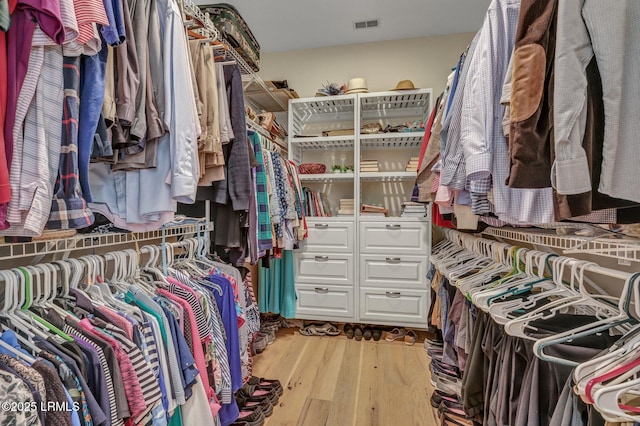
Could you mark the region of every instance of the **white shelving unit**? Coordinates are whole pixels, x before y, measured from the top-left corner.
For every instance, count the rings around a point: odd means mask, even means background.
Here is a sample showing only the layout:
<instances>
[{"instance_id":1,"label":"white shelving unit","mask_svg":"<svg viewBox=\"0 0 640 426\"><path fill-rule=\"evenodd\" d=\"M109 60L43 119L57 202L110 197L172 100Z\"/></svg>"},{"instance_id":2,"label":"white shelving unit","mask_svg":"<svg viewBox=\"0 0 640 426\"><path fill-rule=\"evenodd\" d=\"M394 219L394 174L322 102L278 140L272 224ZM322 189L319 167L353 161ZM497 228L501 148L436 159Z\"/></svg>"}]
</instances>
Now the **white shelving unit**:
<instances>
[{"instance_id":1,"label":"white shelving unit","mask_svg":"<svg viewBox=\"0 0 640 426\"><path fill-rule=\"evenodd\" d=\"M289 158L298 163L321 163L327 166L326 174L299 175L303 185L325 194L333 217L308 217L309 235L296 253L295 277L298 318L343 321L356 321L364 323L426 328L429 303L429 291L426 275L429 265L431 233L430 217L400 217L403 202L410 200L417 173L404 171L409 159L418 156L425 131L370 134L360 134L362 124L379 123L382 127L426 121L432 106L432 89L422 89L403 92L389 92L289 100ZM389 209L388 217L360 215L360 203L382 205ZM339 200L353 197L356 211L353 216L336 216ZM360 159L378 159L379 172L361 172ZM331 173L332 165L354 166L354 173ZM338 131L342 136L323 136Z\"/></svg>"}]
</instances>

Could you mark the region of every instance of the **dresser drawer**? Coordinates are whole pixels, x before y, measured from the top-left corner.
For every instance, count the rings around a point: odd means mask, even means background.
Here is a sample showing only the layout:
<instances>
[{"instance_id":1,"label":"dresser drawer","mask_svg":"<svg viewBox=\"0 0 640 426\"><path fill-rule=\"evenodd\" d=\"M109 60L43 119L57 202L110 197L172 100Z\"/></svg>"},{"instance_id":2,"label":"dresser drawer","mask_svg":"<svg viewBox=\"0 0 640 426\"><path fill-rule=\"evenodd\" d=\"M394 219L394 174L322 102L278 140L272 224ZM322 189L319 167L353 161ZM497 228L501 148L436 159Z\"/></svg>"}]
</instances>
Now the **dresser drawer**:
<instances>
[{"instance_id":1,"label":"dresser drawer","mask_svg":"<svg viewBox=\"0 0 640 426\"><path fill-rule=\"evenodd\" d=\"M338 285L354 285L354 267L352 254L306 253L295 253L296 260L295 279L295 283L320 283Z\"/></svg>"},{"instance_id":2,"label":"dresser drawer","mask_svg":"<svg viewBox=\"0 0 640 426\"><path fill-rule=\"evenodd\" d=\"M381 254L393 256L403 254L428 255L428 242L429 224L426 222L402 222L364 222L360 224L360 252L368 254Z\"/></svg>"},{"instance_id":3,"label":"dresser drawer","mask_svg":"<svg viewBox=\"0 0 640 426\"><path fill-rule=\"evenodd\" d=\"M427 291L407 290L384 290L378 289L360 288L360 321L369 321L392 325L409 323L419 327L427 327L427 317L429 309L429 295Z\"/></svg>"},{"instance_id":4,"label":"dresser drawer","mask_svg":"<svg viewBox=\"0 0 640 426\"><path fill-rule=\"evenodd\" d=\"M297 302L296 313L296 317L302 319L313 319L321 317L331 318L335 317L337 318L354 319L354 289L349 287L342 286L320 285L308 285L296 285Z\"/></svg>"},{"instance_id":5,"label":"dresser drawer","mask_svg":"<svg viewBox=\"0 0 640 426\"><path fill-rule=\"evenodd\" d=\"M395 256L391 255L387 256L377 255L360 255L360 284L364 287L396 288L417 289L422 289L426 290L428 286L426 279L428 260L425 256L419 256L401 255Z\"/></svg>"},{"instance_id":6,"label":"dresser drawer","mask_svg":"<svg viewBox=\"0 0 640 426\"><path fill-rule=\"evenodd\" d=\"M307 252L352 253L354 248L354 222L319 222L314 220L314 223L308 223L308 238L302 243L301 248Z\"/></svg>"}]
</instances>

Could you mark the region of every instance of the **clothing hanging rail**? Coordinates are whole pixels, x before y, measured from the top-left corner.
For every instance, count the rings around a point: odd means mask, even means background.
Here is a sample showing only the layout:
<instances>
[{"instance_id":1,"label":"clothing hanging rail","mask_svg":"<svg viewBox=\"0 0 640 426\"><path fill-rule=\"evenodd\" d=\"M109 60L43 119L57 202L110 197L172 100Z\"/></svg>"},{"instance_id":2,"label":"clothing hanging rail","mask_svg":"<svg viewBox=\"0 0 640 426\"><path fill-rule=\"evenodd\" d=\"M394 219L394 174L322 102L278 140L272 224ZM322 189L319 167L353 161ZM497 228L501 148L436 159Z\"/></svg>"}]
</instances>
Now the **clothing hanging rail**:
<instances>
[{"instance_id":1,"label":"clothing hanging rail","mask_svg":"<svg viewBox=\"0 0 640 426\"><path fill-rule=\"evenodd\" d=\"M529 231L498 228L487 228L482 234L499 238L536 245L540 245L561 250L566 254L574 254L587 253L596 254L600 256L633 262L640 262L640 241L629 239L621 239L607 238L602 236L590 237L584 237L568 235L563 236L555 234L555 231L546 232L540 229L533 231ZM612 235L608 233L604 235Z\"/></svg>"},{"instance_id":2,"label":"clothing hanging rail","mask_svg":"<svg viewBox=\"0 0 640 426\"><path fill-rule=\"evenodd\" d=\"M476 249L478 245L473 243L474 240L482 240L492 244L495 241L477 237L473 235L463 233L455 230L447 229L446 232L447 239L465 247L469 250L473 250L478 256L483 255ZM626 281L632 274L625 272L599 266L600 265L588 265L585 270L586 271L624 281ZM571 266L581 261L566 257L568 260L567 266Z\"/></svg>"},{"instance_id":3,"label":"clothing hanging rail","mask_svg":"<svg viewBox=\"0 0 640 426\"><path fill-rule=\"evenodd\" d=\"M213 230L213 223L200 219L188 219L177 220L164 225L157 231L121 233L100 233L78 234L72 237L20 243L0 243L0 261L7 260L14 260L20 258L34 257L32 264L38 264L46 255L64 253L66 258L72 251L87 250L94 250L106 247L131 244L178 237L183 237Z\"/></svg>"},{"instance_id":4,"label":"clothing hanging rail","mask_svg":"<svg viewBox=\"0 0 640 426\"><path fill-rule=\"evenodd\" d=\"M251 130L255 131L267 139L273 144L275 144L278 148L284 152L288 152L287 146L275 140L267 130L254 121L246 118L247 127Z\"/></svg>"}]
</instances>

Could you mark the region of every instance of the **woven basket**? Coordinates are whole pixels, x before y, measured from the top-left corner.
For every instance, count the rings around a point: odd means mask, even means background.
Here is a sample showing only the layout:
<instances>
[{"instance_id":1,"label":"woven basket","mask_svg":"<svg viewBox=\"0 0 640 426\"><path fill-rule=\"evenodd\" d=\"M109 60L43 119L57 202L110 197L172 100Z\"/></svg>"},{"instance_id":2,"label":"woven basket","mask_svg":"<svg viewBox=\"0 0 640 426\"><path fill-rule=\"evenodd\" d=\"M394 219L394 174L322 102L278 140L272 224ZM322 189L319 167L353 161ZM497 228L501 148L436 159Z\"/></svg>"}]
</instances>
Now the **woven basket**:
<instances>
[{"instance_id":1,"label":"woven basket","mask_svg":"<svg viewBox=\"0 0 640 426\"><path fill-rule=\"evenodd\" d=\"M304 163L299 165L299 170L301 174L322 174L326 172L326 165L318 163Z\"/></svg>"},{"instance_id":2,"label":"woven basket","mask_svg":"<svg viewBox=\"0 0 640 426\"><path fill-rule=\"evenodd\" d=\"M46 241L58 239L71 238L77 235L77 231L74 229L69 229L67 230L44 230L40 236L33 237L31 241Z\"/></svg>"}]
</instances>

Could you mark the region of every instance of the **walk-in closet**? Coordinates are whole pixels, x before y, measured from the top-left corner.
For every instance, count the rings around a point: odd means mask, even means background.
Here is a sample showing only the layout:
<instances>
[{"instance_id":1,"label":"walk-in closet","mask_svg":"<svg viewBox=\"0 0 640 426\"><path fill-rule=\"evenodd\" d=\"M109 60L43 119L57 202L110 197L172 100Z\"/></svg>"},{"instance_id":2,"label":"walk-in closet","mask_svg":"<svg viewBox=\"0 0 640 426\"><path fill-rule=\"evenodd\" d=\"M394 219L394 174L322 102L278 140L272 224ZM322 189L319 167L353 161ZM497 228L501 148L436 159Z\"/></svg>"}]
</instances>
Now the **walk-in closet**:
<instances>
[{"instance_id":1,"label":"walk-in closet","mask_svg":"<svg viewBox=\"0 0 640 426\"><path fill-rule=\"evenodd\" d=\"M0 426L640 426L640 121L640 2L636 0L358 0L314 2L290 0L208 2L204 0L0 0Z\"/></svg>"}]
</instances>

